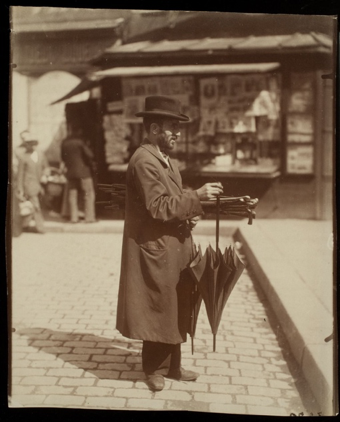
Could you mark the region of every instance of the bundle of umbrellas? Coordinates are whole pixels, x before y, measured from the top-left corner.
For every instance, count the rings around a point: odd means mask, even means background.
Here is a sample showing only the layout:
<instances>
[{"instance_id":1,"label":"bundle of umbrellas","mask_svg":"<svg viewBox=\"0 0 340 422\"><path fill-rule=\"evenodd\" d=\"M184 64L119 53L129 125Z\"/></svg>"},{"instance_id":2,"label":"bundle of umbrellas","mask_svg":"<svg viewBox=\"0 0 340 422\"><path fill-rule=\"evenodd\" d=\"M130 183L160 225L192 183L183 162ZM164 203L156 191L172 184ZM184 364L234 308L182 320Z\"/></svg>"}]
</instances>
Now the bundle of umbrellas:
<instances>
[{"instance_id":1,"label":"bundle of umbrellas","mask_svg":"<svg viewBox=\"0 0 340 422\"><path fill-rule=\"evenodd\" d=\"M126 184L98 184L97 187L102 191L111 195L111 200L107 201L97 201L98 205L99 204L107 205L104 207L107 209L118 210L125 205L126 188Z\"/></svg>"},{"instance_id":2,"label":"bundle of umbrellas","mask_svg":"<svg viewBox=\"0 0 340 422\"><path fill-rule=\"evenodd\" d=\"M252 224L253 219L255 219L256 215L255 209L258 203L258 198L253 198L253 199L248 196L233 197L220 195L217 200L217 205L215 200L202 202L202 206L206 208L213 206L219 207L219 211L223 214L233 216L248 217L248 224Z\"/></svg>"},{"instance_id":3,"label":"bundle of umbrellas","mask_svg":"<svg viewBox=\"0 0 340 422\"><path fill-rule=\"evenodd\" d=\"M217 212L227 215L244 217L248 217L248 224L252 224L252 220L256 217L255 209L258 203L258 198L253 199L248 196L233 197L227 196L219 196L217 200L205 201L200 202L204 208L216 207ZM110 209L117 210L125 206L126 184L98 184L98 189L111 195L111 200L107 201L97 201L98 204L106 205L105 208Z\"/></svg>"}]
</instances>

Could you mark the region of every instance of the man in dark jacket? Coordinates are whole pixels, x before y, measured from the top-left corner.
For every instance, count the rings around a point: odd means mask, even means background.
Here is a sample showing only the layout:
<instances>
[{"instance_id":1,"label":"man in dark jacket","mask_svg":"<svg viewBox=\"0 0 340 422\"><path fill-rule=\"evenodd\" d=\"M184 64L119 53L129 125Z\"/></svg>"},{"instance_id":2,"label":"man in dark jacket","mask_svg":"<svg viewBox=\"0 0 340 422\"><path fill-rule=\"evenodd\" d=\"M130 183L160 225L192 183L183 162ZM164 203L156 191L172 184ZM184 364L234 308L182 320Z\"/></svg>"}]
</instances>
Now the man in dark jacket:
<instances>
[{"instance_id":1,"label":"man in dark jacket","mask_svg":"<svg viewBox=\"0 0 340 422\"><path fill-rule=\"evenodd\" d=\"M70 127L70 135L62 142L61 153L62 160L66 168L66 176L68 181L70 214L70 222L75 223L79 222L78 209L78 191L82 191L84 195L84 200L85 222L90 223L95 222L95 195L91 171L94 156L90 149L83 140L81 127L76 124L72 124Z\"/></svg>"},{"instance_id":2,"label":"man in dark jacket","mask_svg":"<svg viewBox=\"0 0 340 422\"><path fill-rule=\"evenodd\" d=\"M203 213L200 201L211 199L222 193L221 183L209 183L195 191L183 191L180 172L167 154L174 146L179 133L179 122L190 120L187 116L180 113L180 102L168 97L154 96L145 99L145 111L135 114L143 117L147 137L131 158L127 172L127 188L121 271L117 315L117 329L126 337L143 340L142 357L143 370L146 375L149 388L156 391L162 390L164 386L164 376L178 380L195 381L199 374L181 368L180 363L181 359L180 344L186 340L190 319L190 285L185 271L191 258L192 248L191 229L196 225L199 215Z\"/></svg>"}]
</instances>

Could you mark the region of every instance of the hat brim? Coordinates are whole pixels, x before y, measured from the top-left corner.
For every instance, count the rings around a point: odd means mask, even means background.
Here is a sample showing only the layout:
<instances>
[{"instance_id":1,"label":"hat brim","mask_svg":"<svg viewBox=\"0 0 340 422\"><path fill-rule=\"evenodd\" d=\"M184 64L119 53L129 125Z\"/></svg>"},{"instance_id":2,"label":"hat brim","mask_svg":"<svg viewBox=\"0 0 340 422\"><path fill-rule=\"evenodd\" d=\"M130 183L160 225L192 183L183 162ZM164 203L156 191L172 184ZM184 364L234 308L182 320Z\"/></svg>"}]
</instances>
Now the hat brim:
<instances>
[{"instance_id":1,"label":"hat brim","mask_svg":"<svg viewBox=\"0 0 340 422\"><path fill-rule=\"evenodd\" d=\"M159 111L143 111L135 114L136 118L137 117L158 116L167 117L175 119L181 121L186 121L186 122L190 121L190 118L187 116L183 114L177 114L169 112L163 111L165 112Z\"/></svg>"},{"instance_id":2,"label":"hat brim","mask_svg":"<svg viewBox=\"0 0 340 422\"><path fill-rule=\"evenodd\" d=\"M22 142L22 145L29 144L33 144L37 145L39 142L36 140L26 140Z\"/></svg>"}]
</instances>

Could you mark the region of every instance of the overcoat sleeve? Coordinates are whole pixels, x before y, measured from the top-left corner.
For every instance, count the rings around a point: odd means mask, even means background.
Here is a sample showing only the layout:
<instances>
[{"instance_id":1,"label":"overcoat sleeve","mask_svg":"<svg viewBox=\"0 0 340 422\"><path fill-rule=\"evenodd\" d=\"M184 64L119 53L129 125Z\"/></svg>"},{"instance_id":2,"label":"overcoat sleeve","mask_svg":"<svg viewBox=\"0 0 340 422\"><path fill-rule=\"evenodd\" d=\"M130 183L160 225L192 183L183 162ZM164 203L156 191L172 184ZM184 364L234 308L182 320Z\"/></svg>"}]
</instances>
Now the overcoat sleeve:
<instances>
[{"instance_id":1,"label":"overcoat sleeve","mask_svg":"<svg viewBox=\"0 0 340 422\"><path fill-rule=\"evenodd\" d=\"M134 179L138 192L143 199L146 207L152 218L164 221L170 221L175 219L184 220L203 214L203 211L196 191L188 191L175 195L169 195L167 188L162 182L158 168L150 161L139 160L136 163L133 170Z\"/></svg>"}]
</instances>

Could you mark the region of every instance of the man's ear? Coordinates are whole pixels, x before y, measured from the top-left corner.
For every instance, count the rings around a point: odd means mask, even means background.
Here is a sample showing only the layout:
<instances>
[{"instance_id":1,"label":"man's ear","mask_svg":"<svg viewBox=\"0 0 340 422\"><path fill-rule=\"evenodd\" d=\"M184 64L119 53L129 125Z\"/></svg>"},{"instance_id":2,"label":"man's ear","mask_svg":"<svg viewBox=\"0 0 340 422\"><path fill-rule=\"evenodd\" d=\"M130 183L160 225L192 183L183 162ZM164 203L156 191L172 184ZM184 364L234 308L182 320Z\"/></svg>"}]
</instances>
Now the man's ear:
<instances>
[{"instance_id":1,"label":"man's ear","mask_svg":"<svg viewBox=\"0 0 340 422\"><path fill-rule=\"evenodd\" d=\"M150 132L153 134L158 134L160 129L159 125L156 123L151 123L150 128Z\"/></svg>"}]
</instances>

